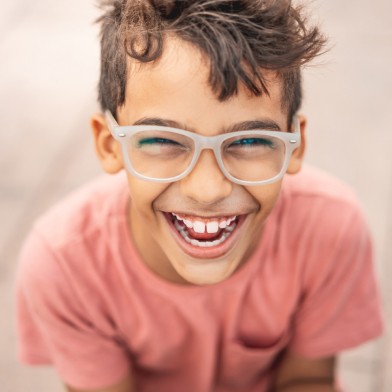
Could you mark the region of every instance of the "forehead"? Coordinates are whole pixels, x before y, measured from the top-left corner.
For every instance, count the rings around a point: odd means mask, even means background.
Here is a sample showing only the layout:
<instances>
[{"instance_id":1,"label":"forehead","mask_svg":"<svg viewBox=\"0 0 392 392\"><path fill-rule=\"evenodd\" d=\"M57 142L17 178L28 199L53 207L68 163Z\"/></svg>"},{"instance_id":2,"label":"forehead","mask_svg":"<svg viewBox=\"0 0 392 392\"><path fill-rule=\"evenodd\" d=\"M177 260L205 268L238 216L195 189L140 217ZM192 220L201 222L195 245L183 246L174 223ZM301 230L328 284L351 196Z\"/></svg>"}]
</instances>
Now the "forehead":
<instances>
[{"instance_id":1,"label":"forehead","mask_svg":"<svg viewBox=\"0 0 392 392\"><path fill-rule=\"evenodd\" d=\"M210 70L209 62L196 47L177 38L169 38L165 40L162 56L156 61L152 63L140 64L132 60L129 64L129 75L127 83L125 106L120 110L120 115L124 116L128 124L132 123L143 117L160 117L177 121L188 125L193 128L212 128L219 129L237 122L253 120L257 118L268 118L279 123L283 129L285 125L286 116L281 107L281 92L282 82L273 71L265 71L269 95L255 96L240 83L238 85L238 93L224 102L220 102L209 84Z\"/></svg>"}]
</instances>

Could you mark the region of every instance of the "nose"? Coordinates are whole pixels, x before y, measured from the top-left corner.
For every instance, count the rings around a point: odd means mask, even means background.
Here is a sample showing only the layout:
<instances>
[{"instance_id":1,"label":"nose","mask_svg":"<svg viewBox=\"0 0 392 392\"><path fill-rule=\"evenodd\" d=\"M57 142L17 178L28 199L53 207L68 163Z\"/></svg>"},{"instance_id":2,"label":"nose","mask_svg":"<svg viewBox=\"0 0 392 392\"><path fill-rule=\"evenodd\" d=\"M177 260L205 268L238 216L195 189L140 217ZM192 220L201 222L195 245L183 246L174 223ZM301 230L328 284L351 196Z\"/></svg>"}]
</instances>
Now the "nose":
<instances>
[{"instance_id":1,"label":"nose","mask_svg":"<svg viewBox=\"0 0 392 392\"><path fill-rule=\"evenodd\" d=\"M182 193L186 196L200 204L211 205L220 201L229 196L232 191L233 183L228 179L225 176L218 165L213 151L209 150L204 150L199 157L198 161L192 171L184 178L180 182L180 188Z\"/></svg>"}]
</instances>

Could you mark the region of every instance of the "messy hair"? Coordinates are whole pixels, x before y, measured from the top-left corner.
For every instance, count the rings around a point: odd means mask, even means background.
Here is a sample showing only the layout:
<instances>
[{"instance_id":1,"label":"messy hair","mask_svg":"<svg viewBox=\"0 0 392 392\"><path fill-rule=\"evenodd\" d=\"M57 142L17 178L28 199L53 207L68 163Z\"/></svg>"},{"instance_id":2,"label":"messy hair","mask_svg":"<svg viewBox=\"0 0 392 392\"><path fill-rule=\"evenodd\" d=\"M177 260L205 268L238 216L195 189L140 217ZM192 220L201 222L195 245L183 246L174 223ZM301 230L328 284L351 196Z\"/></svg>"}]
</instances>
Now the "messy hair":
<instances>
[{"instance_id":1,"label":"messy hair","mask_svg":"<svg viewBox=\"0 0 392 392\"><path fill-rule=\"evenodd\" d=\"M302 101L301 68L321 52L325 44L325 39L316 26L309 28L301 6L294 6L290 0L102 0L100 4L105 11L98 21L101 25L101 71L99 85L99 99L102 110L109 109L115 116L117 108L125 104L125 93L128 73L127 64L128 57L142 63L153 62L161 57L165 37L170 34L190 43L204 54L209 62L209 84L219 100L224 101L237 94L239 82L256 96L269 93L263 70L275 70L282 81L282 106L287 112L289 122L300 106Z\"/></svg>"}]
</instances>

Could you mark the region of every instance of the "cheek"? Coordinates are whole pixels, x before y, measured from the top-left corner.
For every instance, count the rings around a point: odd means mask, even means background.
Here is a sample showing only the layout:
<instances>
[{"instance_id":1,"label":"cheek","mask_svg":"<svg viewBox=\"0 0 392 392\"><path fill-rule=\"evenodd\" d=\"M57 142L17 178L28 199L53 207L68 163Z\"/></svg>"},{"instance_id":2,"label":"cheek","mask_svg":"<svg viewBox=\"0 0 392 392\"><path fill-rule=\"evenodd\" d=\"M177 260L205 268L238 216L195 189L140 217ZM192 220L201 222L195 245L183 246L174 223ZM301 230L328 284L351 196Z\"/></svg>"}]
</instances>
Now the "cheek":
<instances>
[{"instance_id":1,"label":"cheek","mask_svg":"<svg viewBox=\"0 0 392 392\"><path fill-rule=\"evenodd\" d=\"M135 211L139 214L146 215L151 215L153 212L153 204L156 199L162 194L167 187L167 184L163 184L145 181L137 179L130 175L128 175L128 181L129 191L131 206L131 210Z\"/></svg>"},{"instance_id":2,"label":"cheek","mask_svg":"<svg viewBox=\"0 0 392 392\"><path fill-rule=\"evenodd\" d=\"M247 190L258 203L260 206L260 213L264 216L269 213L274 206L279 196L281 188L281 180L272 184L260 186L248 187Z\"/></svg>"}]
</instances>

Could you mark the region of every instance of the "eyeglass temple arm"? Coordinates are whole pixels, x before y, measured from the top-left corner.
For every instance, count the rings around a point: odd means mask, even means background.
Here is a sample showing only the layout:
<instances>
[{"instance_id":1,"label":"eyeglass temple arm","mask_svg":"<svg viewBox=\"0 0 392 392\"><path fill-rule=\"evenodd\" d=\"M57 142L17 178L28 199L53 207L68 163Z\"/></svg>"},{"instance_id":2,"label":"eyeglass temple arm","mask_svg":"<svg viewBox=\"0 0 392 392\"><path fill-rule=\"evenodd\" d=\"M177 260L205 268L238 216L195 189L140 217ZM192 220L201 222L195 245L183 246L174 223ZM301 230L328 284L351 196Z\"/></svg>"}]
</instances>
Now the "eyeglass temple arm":
<instances>
[{"instance_id":1,"label":"eyeglass temple arm","mask_svg":"<svg viewBox=\"0 0 392 392\"><path fill-rule=\"evenodd\" d=\"M110 111L109 110L105 110L105 113L104 111L110 129L113 130L114 128L119 126L117 122Z\"/></svg>"},{"instance_id":2,"label":"eyeglass temple arm","mask_svg":"<svg viewBox=\"0 0 392 392\"><path fill-rule=\"evenodd\" d=\"M292 132L295 134L300 134L300 125L299 116L296 114L294 114L293 119L292 125L294 125L294 128Z\"/></svg>"}]
</instances>

